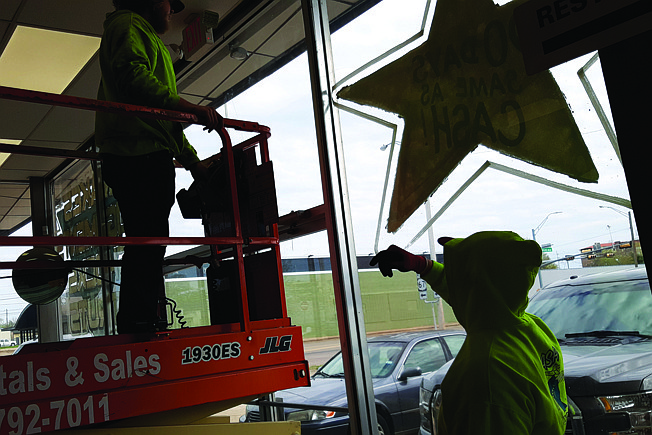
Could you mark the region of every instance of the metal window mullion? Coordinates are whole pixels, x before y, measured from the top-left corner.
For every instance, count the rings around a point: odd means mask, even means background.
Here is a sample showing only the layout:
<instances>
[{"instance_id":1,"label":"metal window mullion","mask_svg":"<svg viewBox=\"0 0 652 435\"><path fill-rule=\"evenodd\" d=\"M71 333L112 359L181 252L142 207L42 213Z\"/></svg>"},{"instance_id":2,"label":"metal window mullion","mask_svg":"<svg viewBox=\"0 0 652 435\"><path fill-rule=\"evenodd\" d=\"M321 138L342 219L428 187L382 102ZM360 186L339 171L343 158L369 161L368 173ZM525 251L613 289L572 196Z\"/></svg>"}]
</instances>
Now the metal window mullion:
<instances>
[{"instance_id":1,"label":"metal window mullion","mask_svg":"<svg viewBox=\"0 0 652 435\"><path fill-rule=\"evenodd\" d=\"M310 73L316 131L329 244L336 304L350 419L351 435L368 435L375 432L377 421L367 350L366 336L357 270L357 264L348 196L338 113L333 104L332 91L334 82L333 63L330 42L329 22L325 0L302 0L302 5Z\"/></svg>"},{"instance_id":2,"label":"metal window mullion","mask_svg":"<svg viewBox=\"0 0 652 435\"><path fill-rule=\"evenodd\" d=\"M104 265L101 269L101 274L104 279L101 281L103 300L104 326L104 335L117 334L117 330L115 306L113 302L114 294L113 284L106 281L112 281L112 268ZM106 213L106 201L103 177L101 172L102 164L96 161L91 162L94 174L95 192L96 197L95 201L98 219L98 236L103 237L108 237L107 225L108 225ZM113 254L109 246L100 247L100 260L103 261L113 260Z\"/></svg>"},{"instance_id":3,"label":"metal window mullion","mask_svg":"<svg viewBox=\"0 0 652 435\"><path fill-rule=\"evenodd\" d=\"M32 222L32 230L33 236L46 236L52 234L52 222L49 217L53 214L47 212L52 210L53 204L51 192L51 183L47 182L41 177L30 177L29 181L30 185L30 202ZM59 303L50 303L43 305L37 305L37 325L39 342L43 343L61 341L61 322L59 314Z\"/></svg>"}]
</instances>

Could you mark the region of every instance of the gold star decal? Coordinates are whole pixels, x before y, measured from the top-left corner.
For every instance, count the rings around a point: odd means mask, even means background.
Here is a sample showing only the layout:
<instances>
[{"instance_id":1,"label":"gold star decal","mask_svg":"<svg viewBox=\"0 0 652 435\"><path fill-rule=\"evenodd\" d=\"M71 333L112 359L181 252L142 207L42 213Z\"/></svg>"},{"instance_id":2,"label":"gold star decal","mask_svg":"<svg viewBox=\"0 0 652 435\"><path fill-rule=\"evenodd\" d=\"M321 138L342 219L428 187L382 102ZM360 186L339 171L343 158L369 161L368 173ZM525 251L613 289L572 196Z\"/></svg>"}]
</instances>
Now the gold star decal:
<instances>
[{"instance_id":1,"label":"gold star decal","mask_svg":"<svg viewBox=\"0 0 652 435\"><path fill-rule=\"evenodd\" d=\"M387 230L394 233L409 217L445 180L465 156L481 144L509 156L564 174L583 182L598 182L598 173L563 95L549 70L529 77L526 73L513 18L513 9L526 0L513 1L503 6L495 6L491 0L438 0L428 40L422 45L376 72L341 90L338 97L398 114L405 122Z\"/></svg>"}]
</instances>

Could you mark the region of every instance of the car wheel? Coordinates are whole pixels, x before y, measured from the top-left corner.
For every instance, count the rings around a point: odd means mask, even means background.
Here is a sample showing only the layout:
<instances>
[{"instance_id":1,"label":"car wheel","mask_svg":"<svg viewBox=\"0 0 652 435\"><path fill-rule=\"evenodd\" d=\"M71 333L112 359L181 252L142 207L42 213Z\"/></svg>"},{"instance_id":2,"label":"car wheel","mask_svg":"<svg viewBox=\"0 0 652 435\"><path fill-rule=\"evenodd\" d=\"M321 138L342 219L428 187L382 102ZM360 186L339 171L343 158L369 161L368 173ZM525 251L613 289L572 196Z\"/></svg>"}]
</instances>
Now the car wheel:
<instances>
[{"instance_id":1,"label":"car wheel","mask_svg":"<svg viewBox=\"0 0 652 435\"><path fill-rule=\"evenodd\" d=\"M378 434L381 435L392 435L391 429L390 429L389 425L384 418L380 413L377 414L378 428Z\"/></svg>"}]
</instances>

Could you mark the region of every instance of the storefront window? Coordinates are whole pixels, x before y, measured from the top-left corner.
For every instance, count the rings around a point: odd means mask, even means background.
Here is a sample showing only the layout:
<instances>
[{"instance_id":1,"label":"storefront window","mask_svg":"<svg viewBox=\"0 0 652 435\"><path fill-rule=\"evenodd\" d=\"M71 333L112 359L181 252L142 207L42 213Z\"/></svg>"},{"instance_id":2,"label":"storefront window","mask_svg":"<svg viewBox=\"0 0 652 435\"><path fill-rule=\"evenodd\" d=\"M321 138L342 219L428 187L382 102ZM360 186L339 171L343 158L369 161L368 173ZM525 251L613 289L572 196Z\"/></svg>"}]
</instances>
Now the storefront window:
<instances>
[{"instance_id":1,"label":"storefront window","mask_svg":"<svg viewBox=\"0 0 652 435\"><path fill-rule=\"evenodd\" d=\"M55 236L77 237L120 236L122 232L117 204L109 191L105 191L105 211L106 221L103 226L98 210L98 198L92 165L88 162L80 161L71 166L53 181L53 203ZM104 294L110 294L114 282L119 282L119 268L113 269L112 273L106 274L107 269L96 266L86 267L82 264L74 266L69 276L67 288L59 299L62 339L105 335L107 318L113 311ZM64 259L73 262L96 261L119 258L122 246L107 248L95 246L58 246L57 250ZM105 235L99 230L102 225L106 230ZM102 276L110 282L103 282Z\"/></svg>"},{"instance_id":2,"label":"storefront window","mask_svg":"<svg viewBox=\"0 0 652 435\"><path fill-rule=\"evenodd\" d=\"M626 220L630 198L616 146L610 135L611 117L599 63L594 52L552 69L545 81L546 89L555 90L554 111L545 92L526 103L504 97L511 91L517 94L526 77L512 68L502 55L519 56L510 22L502 23L500 14L483 24L485 31L478 40L443 31L437 17L440 2L384 0L332 35L337 93L386 67L406 61L410 68L390 79L406 87L404 105L414 105L422 118L414 119L370 101L360 104L342 94L338 100L347 172L348 199L351 206L367 333L456 323L451 310L445 305L433 315L431 291L421 299L414 277L405 273L388 280L367 265L372 256L392 243L439 260L443 249L434 242L440 236L464 237L481 230L510 230L543 244L546 269L563 270L599 265L627 264L633 256L602 256L590 264L578 257L565 261L589 245L618 246L617 242L637 239L635 221ZM323 200L306 55L302 55L217 109L224 117L256 122L271 127L270 153L274 168L279 216L320 205ZM330 269L319 266L330 255L325 231L281 243L288 315L303 327L306 339L337 335ZM399 157L407 137L416 129L423 129L434 150L466 146L457 159L410 214L394 228L389 224ZM568 146L586 148L585 157L594 165L597 175L563 174L545 163L546 156L564 149L554 140L539 150L545 162L527 158L507 149L526 134L537 135L538 119L560 111L567 113L562 130L569 126L577 132ZM192 266L166 275L167 296L174 299L188 327L209 324L205 270ZM219 135L205 133L200 126L190 126L184 132L203 160L221 151ZM200 236L205 233L200 219L184 219L176 204L171 217L172 236ZM440 58L439 68L458 71L447 85L425 77L426 63ZM412 162L414 172L427 173L433 163L428 154ZM193 180L187 170L177 170L177 190L189 187ZM502 130L488 108L494 105L512 122ZM188 246L168 246L167 256L180 255ZM555 123L540 128L540 133L555 137ZM233 144L245 138L248 134L231 131ZM464 13L454 20L446 26L465 25ZM553 279L552 274L544 275L532 291ZM445 113L437 104L448 104L448 124L443 123ZM428 44L433 46L427 56L417 50ZM379 81L376 95L386 92L383 81ZM497 11L510 2L490 6ZM254 62L256 53L243 62Z\"/></svg>"}]
</instances>

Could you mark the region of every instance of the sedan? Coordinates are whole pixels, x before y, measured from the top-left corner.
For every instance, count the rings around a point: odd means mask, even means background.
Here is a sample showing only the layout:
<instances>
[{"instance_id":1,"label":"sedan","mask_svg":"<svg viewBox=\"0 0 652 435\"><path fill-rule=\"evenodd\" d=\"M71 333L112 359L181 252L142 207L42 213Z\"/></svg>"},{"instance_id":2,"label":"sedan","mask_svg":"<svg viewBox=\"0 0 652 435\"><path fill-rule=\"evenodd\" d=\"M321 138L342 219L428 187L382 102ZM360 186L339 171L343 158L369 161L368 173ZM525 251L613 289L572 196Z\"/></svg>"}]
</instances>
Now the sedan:
<instances>
[{"instance_id":1,"label":"sedan","mask_svg":"<svg viewBox=\"0 0 652 435\"><path fill-rule=\"evenodd\" d=\"M466 337L464 330L448 330L444 331L414 332L377 336L368 340L368 352L374 392L378 423L378 431L380 435L397 434L416 434L419 427L419 387L423 375L434 371L456 356ZM322 435L348 434L349 418L346 411L347 401L344 378L342 355L338 353L312 375L311 387L301 387L277 392L275 397L289 404L302 404L301 409L285 407L283 413L286 420L301 421L301 434L308 435L318 433ZM258 405L248 405L243 421L259 421L260 416Z\"/></svg>"}]
</instances>

